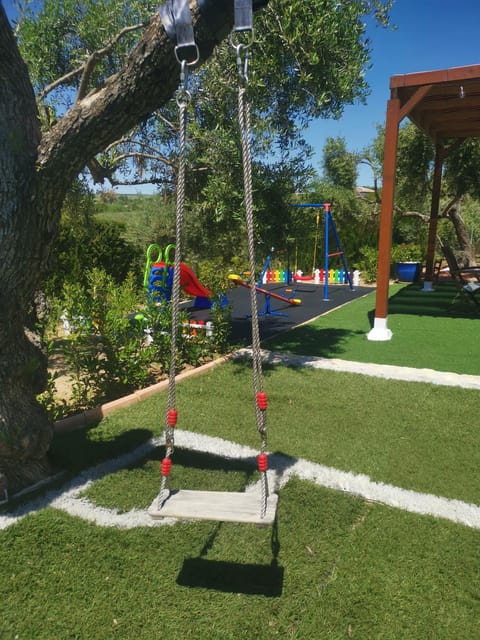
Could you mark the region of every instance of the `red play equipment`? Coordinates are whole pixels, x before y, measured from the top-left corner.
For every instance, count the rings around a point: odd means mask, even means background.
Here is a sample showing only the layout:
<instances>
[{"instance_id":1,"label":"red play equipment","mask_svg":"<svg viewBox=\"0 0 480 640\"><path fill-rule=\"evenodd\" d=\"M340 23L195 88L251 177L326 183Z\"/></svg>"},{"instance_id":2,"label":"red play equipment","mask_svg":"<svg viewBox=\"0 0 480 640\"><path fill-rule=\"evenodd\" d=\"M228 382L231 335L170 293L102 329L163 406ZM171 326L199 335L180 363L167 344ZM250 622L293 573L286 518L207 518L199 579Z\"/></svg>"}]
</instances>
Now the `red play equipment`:
<instances>
[{"instance_id":1,"label":"red play equipment","mask_svg":"<svg viewBox=\"0 0 480 640\"><path fill-rule=\"evenodd\" d=\"M257 315L287 315L270 310L270 298L275 298L291 305L301 305L301 300L297 298L290 298L255 285L255 291L265 295L266 303L264 311ZM239 276L231 273L228 278L236 283L235 284L251 289L252 285L248 282L244 280Z\"/></svg>"},{"instance_id":2,"label":"red play equipment","mask_svg":"<svg viewBox=\"0 0 480 640\"><path fill-rule=\"evenodd\" d=\"M185 293L194 297L203 297L207 298L211 296L211 291L206 288L200 281L192 269L186 263L180 262L180 286ZM165 262L159 262L152 264L152 268L165 268Z\"/></svg>"},{"instance_id":3,"label":"red play equipment","mask_svg":"<svg viewBox=\"0 0 480 640\"><path fill-rule=\"evenodd\" d=\"M307 276L294 274L293 276L293 280L296 281L312 281L314 280L314 276L313 275L309 275Z\"/></svg>"},{"instance_id":4,"label":"red play equipment","mask_svg":"<svg viewBox=\"0 0 480 640\"><path fill-rule=\"evenodd\" d=\"M170 259L170 252L175 249L175 245L171 244L166 247L164 254L164 258L162 260L162 249L156 244L151 244L147 250L147 259L144 274L144 288L156 299L164 298L169 301L171 297L173 281L173 271L174 267L173 263ZM212 303L210 298L211 292L203 285L190 267L181 261L180 266L180 286L183 291L195 298L195 302L194 306L198 308L210 308Z\"/></svg>"}]
</instances>

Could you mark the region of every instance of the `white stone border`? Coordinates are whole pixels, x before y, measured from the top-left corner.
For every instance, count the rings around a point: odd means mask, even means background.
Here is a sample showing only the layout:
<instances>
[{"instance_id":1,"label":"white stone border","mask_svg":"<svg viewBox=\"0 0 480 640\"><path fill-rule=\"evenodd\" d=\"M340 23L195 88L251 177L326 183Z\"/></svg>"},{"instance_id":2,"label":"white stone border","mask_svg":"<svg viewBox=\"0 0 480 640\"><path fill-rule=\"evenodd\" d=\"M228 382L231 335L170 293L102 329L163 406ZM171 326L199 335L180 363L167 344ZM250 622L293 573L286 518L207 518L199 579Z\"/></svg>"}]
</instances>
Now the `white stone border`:
<instances>
[{"instance_id":1,"label":"white stone border","mask_svg":"<svg viewBox=\"0 0 480 640\"><path fill-rule=\"evenodd\" d=\"M373 481L365 474L354 474L304 460L277 455L270 455L269 483L274 491L280 490L293 476L312 481L318 485L340 491L413 513L437 517L480 530L480 506L461 501L413 491ZM0 530L6 529L28 515L35 514L49 506L104 527L127 529L139 527L155 527L174 524L175 520L169 518L163 521L151 520L146 511L137 509L124 513L97 506L80 495L95 481L122 468L133 464L145 457L162 443L162 438L153 438L132 452L87 469L62 488L49 491L46 495L19 506L11 512L0 516ZM176 443L180 447L233 459L250 460L254 466L257 450L218 438L181 430L176 431ZM258 485L251 485L247 490L258 491Z\"/></svg>"},{"instance_id":2,"label":"white stone border","mask_svg":"<svg viewBox=\"0 0 480 640\"><path fill-rule=\"evenodd\" d=\"M265 363L296 367L302 367L352 373L382 378L425 383L446 386L460 387L470 389L480 390L480 376L440 371L424 368L416 368L383 364L376 364L330 358L305 356L273 351L262 350L262 359ZM234 355L238 358L252 358L252 351L249 347L237 351Z\"/></svg>"}]
</instances>

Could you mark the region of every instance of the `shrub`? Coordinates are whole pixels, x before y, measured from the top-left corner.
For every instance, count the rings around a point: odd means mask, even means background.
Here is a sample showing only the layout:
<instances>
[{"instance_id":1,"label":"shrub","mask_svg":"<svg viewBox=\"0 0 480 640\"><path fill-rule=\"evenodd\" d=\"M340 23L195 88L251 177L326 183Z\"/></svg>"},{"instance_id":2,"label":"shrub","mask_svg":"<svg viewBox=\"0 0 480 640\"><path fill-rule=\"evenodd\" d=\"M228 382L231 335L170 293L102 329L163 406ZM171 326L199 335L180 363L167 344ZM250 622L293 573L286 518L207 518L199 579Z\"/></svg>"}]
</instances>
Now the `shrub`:
<instances>
[{"instance_id":1,"label":"shrub","mask_svg":"<svg viewBox=\"0 0 480 640\"><path fill-rule=\"evenodd\" d=\"M145 291L135 286L135 277L130 273L122 284L117 284L112 277L100 269L93 269L85 274L87 285L65 283L61 300L50 308L62 308L62 316L70 333L65 341L64 354L72 381L72 397L67 408L71 412L84 410L148 385L169 373L171 357L171 331L172 311L170 302L155 303L145 299ZM177 372L187 365L197 366L215 355L229 350L230 308L218 304L211 310L215 329L211 337L199 329L194 336L188 327L188 317L185 311L180 311L176 357ZM58 419L65 410L65 403L55 399L54 380L52 375L46 391L38 397L53 419Z\"/></svg>"},{"instance_id":2,"label":"shrub","mask_svg":"<svg viewBox=\"0 0 480 640\"><path fill-rule=\"evenodd\" d=\"M401 244L393 245L391 253L391 259L393 263L402 262L422 262L424 255L422 248L418 245L414 243L405 243Z\"/></svg>"},{"instance_id":3,"label":"shrub","mask_svg":"<svg viewBox=\"0 0 480 640\"><path fill-rule=\"evenodd\" d=\"M362 278L366 283L375 282L377 271L377 258L378 254L376 248L368 246L360 248L360 259L358 265L359 270L361 271Z\"/></svg>"},{"instance_id":4,"label":"shrub","mask_svg":"<svg viewBox=\"0 0 480 640\"><path fill-rule=\"evenodd\" d=\"M135 319L135 311L139 302L139 292L135 285L133 275L129 274L121 285L116 284L113 278L100 269L94 269L86 274L87 286L65 284L63 297L64 313L73 328L65 348L65 355L74 380L72 410L84 409L148 384L153 378L150 365L154 350L151 345L146 344L145 325Z\"/></svg>"},{"instance_id":5,"label":"shrub","mask_svg":"<svg viewBox=\"0 0 480 640\"><path fill-rule=\"evenodd\" d=\"M216 261L210 260L199 263L198 276L204 286L208 288L212 293L215 296L224 294L231 286L228 276L232 271L230 265Z\"/></svg>"}]
</instances>

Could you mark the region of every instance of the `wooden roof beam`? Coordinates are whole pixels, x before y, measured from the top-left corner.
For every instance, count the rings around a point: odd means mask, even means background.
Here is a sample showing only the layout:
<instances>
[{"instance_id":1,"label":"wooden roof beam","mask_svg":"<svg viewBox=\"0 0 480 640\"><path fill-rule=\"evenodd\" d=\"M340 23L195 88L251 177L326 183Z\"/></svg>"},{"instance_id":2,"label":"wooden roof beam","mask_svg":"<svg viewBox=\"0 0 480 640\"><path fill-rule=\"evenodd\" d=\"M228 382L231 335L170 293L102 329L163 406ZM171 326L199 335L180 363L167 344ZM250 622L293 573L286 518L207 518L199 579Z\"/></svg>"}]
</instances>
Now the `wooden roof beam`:
<instances>
[{"instance_id":1,"label":"wooden roof beam","mask_svg":"<svg viewBox=\"0 0 480 640\"><path fill-rule=\"evenodd\" d=\"M406 103L403 104L400 110L399 121L408 116L411 111L421 102L432 88L432 84L428 84L423 86L416 90L414 94L410 96Z\"/></svg>"},{"instance_id":2,"label":"wooden roof beam","mask_svg":"<svg viewBox=\"0 0 480 640\"><path fill-rule=\"evenodd\" d=\"M422 72L391 76L390 81L390 89L406 87L422 86L426 84L444 84L463 81L474 80L480 78L480 65L465 66L436 71Z\"/></svg>"}]
</instances>

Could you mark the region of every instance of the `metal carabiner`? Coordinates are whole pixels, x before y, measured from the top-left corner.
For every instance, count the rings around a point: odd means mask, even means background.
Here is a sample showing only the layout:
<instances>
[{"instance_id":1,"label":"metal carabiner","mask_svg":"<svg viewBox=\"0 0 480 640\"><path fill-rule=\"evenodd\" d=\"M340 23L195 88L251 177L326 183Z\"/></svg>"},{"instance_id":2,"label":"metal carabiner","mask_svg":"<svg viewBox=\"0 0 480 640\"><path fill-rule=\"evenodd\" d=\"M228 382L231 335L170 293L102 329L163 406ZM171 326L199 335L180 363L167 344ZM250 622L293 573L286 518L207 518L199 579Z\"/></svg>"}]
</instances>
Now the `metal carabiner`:
<instances>
[{"instance_id":1,"label":"metal carabiner","mask_svg":"<svg viewBox=\"0 0 480 640\"><path fill-rule=\"evenodd\" d=\"M180 83L175 96L176 100L177 106L187 106L191 101L191 95L187 88L188 84L188 68L191 64L185 59L183 60L179 61L181 66L180 75Z\"/></svg>"},{"instance_id":2,"label":"metal carabiner","mask_svg":"<svg viewBox=\"0 0 480 640\"><path fill-rule=\"evenodd\" d=\"M249 45L247 46L243 44L239 44L235 47L236 57L236 61L238 73L239 78L246 84L248 83L248 74L249 52ZM242 51L246 51L244 56L242 59Z\"/></svg>"}]
</instances>

